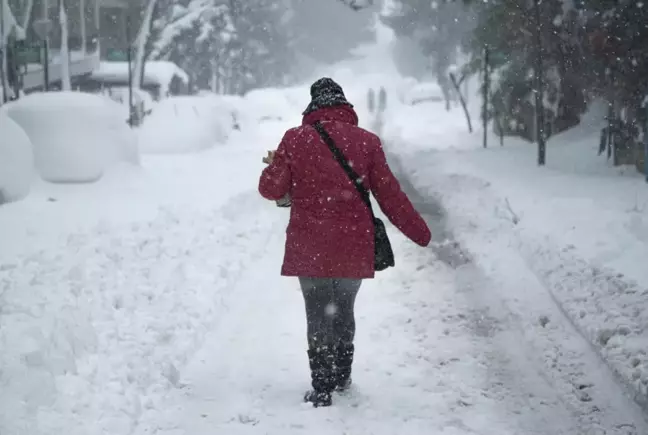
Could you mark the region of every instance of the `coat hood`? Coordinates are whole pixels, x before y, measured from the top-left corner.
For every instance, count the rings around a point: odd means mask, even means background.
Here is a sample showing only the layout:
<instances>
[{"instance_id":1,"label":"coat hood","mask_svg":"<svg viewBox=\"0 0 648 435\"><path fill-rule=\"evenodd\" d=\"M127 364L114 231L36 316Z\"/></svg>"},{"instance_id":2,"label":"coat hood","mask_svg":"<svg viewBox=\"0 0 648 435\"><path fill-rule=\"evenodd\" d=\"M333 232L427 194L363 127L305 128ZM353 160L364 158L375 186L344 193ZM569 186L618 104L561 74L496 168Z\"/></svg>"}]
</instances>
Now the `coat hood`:
<instances>
[{"instance_id":1,"label":"coat hood","mask_svg":"<svg viewBox=\"0 0 648 435\"><path fill-rule=\"evenodd\" d=\"M341 105L322 108L309 113L303 116L302 125L312 125L319 121L337 121L357 126L358 124L358 117L354 109L348 105L343 104Z\"/></svg>"}]
</instances>

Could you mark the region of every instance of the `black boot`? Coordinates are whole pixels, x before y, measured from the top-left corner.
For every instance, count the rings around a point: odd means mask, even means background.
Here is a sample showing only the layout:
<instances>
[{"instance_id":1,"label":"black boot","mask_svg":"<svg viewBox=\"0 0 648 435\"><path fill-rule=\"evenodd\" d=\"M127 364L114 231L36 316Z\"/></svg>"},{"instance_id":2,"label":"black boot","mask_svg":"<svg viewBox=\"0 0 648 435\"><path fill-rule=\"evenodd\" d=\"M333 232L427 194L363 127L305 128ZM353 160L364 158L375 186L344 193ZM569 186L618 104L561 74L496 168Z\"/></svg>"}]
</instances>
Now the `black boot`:
<instances>
[{"instance_id":1,"label":"black boot","mask_svg":"<svg viewBox=\"0 0 648 435\"><path fill-rule=\"evenodd\" d=\"M335 355L336 359L335 364L335 389L338 391L346 391L351 385L351 375L354 352L354 344L339 344L335 350Z\"/></svg>"},{"instance_id":2,"label":"black boot","mask_svg":"<svg viewBox=\"0 0 648 435\"><path fill-rule=\"evenodd\" d=\"M334 357L329 347L324 346L308 350L309 362L311 371L312 385L313 389L305 393L304 402L310 402L315 407L326 407L332 404L331 394L335 387L335 381L333 369Z\"/></svg>"}]
</instances>

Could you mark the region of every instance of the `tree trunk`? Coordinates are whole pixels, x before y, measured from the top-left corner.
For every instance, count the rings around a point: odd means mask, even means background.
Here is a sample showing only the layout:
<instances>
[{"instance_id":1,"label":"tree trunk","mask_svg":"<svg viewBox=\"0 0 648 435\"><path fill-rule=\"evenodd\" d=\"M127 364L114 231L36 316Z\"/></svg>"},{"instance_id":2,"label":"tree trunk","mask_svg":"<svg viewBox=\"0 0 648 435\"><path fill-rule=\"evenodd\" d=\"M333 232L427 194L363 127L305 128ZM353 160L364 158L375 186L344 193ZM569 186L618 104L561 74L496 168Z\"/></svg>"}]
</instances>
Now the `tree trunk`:
<instances>
[{"instance_id":1,"label":"tree trunk","mask_svg":"<svg viewBox=\"0 0 648 435\"><path fill-rule=\"evenodd\" d=\"M133 77L133 87L136 89L140 89L142 85L144 68L146 43L150 35L150 31L154 12L157 0L148 0L148 1L144 16L137 38L136 52Z\"/></svg>"},{"instance_id":2,"label":"tree trunk","mask_svg":"<svg viewBox=\"0 0 648 435\"><path fill-rule=\"evenodd\" d=\"M59 7L60 17L59 21L61 28L61 54L60 58L61 68L61 85L63 91L71 91L70 62L69 43L68 45L69 34L67 14L64 0L60 0Z\"/></svg>"},{"instance_id":3,"label":"tree trunk","mask_svg":"<svg viewBox=\"0 0 648 435\"><path fill-rule=\"evenodd\" d=\"M541 26L540 1L534 0L534 11L536 28L535 37L535 87L535 118L536 138L538 146L538 165L541 166L545 165L546 155L546 146L544 134L545 121L544 120L544 107L543 103L544 93L543 63L542 50Z\"/></svg>"},{"instance_id":4,"label":"tree trunk","mask_svg":"<svg viewBox=\"0 0 648 435\"><path fill-rule=\"evenodd\" d=\"M22 28L26 30L28 27L30 23L31 15L33 7L34 1L32 0L28 0L25 9L24 15L22 21Z\"/></svg>"},{"instance_id":5,"label":"tree trunk","mask_svg":"<svg viewBox=\"0 0 648 435\"><path fill-rule=\"evenodd\" d=\"M456 90L460 103L462 107L467 121L469 133L473 132L470 115L467 106L466 102L461 92L459 83L458 83L454 74L449 72L450 79Z\"/></svg>"},{"instance_id":6,"label":"tree trunk","mask_svg":"<svg viewBox=\"0 0 648 435\"><path fill-rule=\"evenodd\" d=\"M7 23L7 15L11 12L6 1L7 0L0 0L0 86L1 90L0 99L0 104L6 102L8 98L7 91L8 93L8 85L6 77L7 66L6 57L6 45L7 39L4 35L8 33L5 27Z\"/></svg>"},{"instance_id":7,"label":"tree trunk","mask_svg":"<svg viewBox=\"0 0 648 435\"><path fill-rule=\"evenodd\" d=\"M82 46L81 51L84 55L86 54L87 40L87 32L85 16L85 10L86 0L80 0L79 2L80 18L79 16L80 21L81 43Z\"/></svg>"},{"instance_id":8,"label":"tree trunk","mask_svg":"<svg viewBox=\"0 0 648 435\"><path fill-rule=\"evenodd\" d=\"M483 106L482 110L483 126L483 147L487 149L488 123L488 107L489 103L488 100L490 88L489 63L489 47L485 45L484 49L483 70Z\"/></svg>"}]
</instances>

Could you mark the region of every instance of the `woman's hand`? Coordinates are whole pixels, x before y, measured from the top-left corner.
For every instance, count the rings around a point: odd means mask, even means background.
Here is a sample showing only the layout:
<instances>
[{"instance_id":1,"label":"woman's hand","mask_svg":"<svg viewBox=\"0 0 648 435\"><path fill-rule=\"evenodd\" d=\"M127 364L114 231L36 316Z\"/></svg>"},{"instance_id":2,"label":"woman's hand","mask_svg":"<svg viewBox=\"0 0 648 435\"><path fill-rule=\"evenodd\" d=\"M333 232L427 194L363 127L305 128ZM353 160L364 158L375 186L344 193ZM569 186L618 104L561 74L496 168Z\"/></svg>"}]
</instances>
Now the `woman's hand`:
<instances>
[{"instance_id":1,"label":"woman's hand","mask_svg":"<svg viewBox=\"0 0 648 435\"><path fill-rule=\"evenodd\" d=\"M263 163L268 164L272 164L276 151L267 151L268 155L262 159Z\"/></svg>"}]
</instances>

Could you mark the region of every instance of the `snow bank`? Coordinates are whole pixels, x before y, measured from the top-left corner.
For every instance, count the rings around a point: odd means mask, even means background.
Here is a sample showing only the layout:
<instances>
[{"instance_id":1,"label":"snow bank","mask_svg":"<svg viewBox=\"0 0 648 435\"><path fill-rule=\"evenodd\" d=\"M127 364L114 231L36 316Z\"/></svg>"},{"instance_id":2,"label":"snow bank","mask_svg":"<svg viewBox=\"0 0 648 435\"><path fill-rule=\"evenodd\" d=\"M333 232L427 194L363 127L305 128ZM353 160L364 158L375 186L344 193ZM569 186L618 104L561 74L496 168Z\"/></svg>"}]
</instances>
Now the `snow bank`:
<instances>
[{"instance_id":1,"label":"snow bank","mask_svg":"<svg viewBox=\"0 0 648 435\"><path fill-rule=\"evenodd\" d=\"M17 124L2 111L0 111L0 134L1 138L0 145L0 205L7 202L16 201L25 197L29 192L34 174L34 162L31 142L26 134L18 124Z\"/></svg>"},{"instance_id":2,"label":"snow bank","mask_svg":"<svg viewBox=\"0 0 648 435\"><path fill-rule=\"evenodd\" d=\"M206 97L172 97L164 100L157 104L150 115L146 117L138 132L141 149L143 153L156 154L164 154L189 153L201 151L212 147L216 145L225 143L234 125L234 120L231 106L219 99Z\"/></svg>"},{"instance_id":3,"label":"snow bank","mask_svg":"<svg viewBox=\"0 0 648 435\"><path fill-rule=\"evenodd\" d=\"M159 408L164 395L171 388L182 388L177 376L226 309L237 279L264 253L257 249L288 215L276 212L274 205L260 203L256 187L263 152L251 160L263 138L250 133L245 142L195 155L172 156L146 156L146 171L111 171L96 184L36 186L29 197L11 207L0 207L0 415L0 434L46 435L61 433L72 435L131 433L144 410Z\"/></svg>"},{"instance_id":4,"label":"snow bank","mask_svg":"<svg viewBox=\"0 0 648 435\"><path fill-rule=\"evenodd\" d=\"M104 96L121 105L122 109L122 117L126 123L130 115L129 102L129 92L128 87L119 86L115 86L107 88L95 93ZM152 110L156 103L152 95L147 91L140 89L133 89L133 102L136 108L140 113L142 115L147 112Z\"/></svg>"},{"instance_id":5,"label":"snow bank","mask_svg":"<svg viewBox=\"0 0 648 435\"><path fill-rule=\"evenodd\" d=\"M25 130L33 145L37 170L44 180L52 182L93 182L100 178L107 168L119 162L139 163L139 156L136 137L124 121L121 106L107 98L90 94L74 92L53 92L55 93L32 94L9 105L6 110L9 116Z\"/></svg>"},{"instance_id":6,"label":"snow bank","mask_svg":"<svg viewBox=\"0 0 648 435\"><path fill-rule=\"evenodd\" d=\"M498 240L516 250L543 283L570 319L591 342L644 408L648 408L648 312L644 309L648 292L648 272L643 261L648 255L648 189L643 178L632 168L614 168L602 157L597 156L599 119L586 117L583 125L551 139L548 144L546 168L536 167L536 146L509 138L501 148L497 138L490 137L491 149L481 149L481 134L475 134L471 139L449 127L445 134L447 143L466 141L454 150L437 150L436 143L443 135L432 127L427 151L394 143L389 146L394 153L399 153L415 185L424 192L438 196L447 208L461 242L472 251L487 257L499 254L492 248ZM422 131L424 127L412 126ZM485 235L480 242L478 235Z\"/></svg>"}]
</instances>

